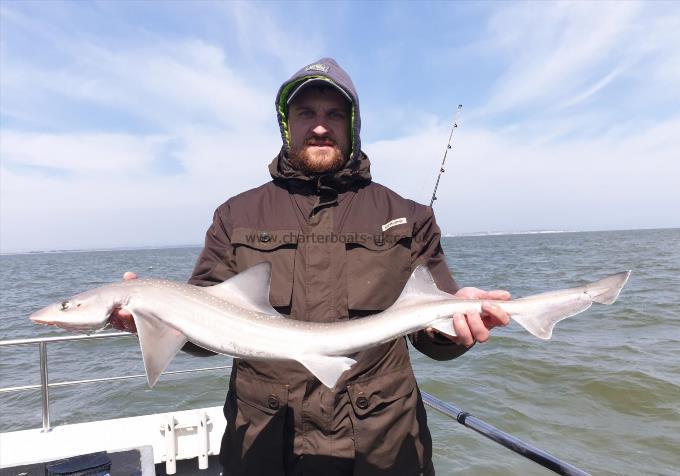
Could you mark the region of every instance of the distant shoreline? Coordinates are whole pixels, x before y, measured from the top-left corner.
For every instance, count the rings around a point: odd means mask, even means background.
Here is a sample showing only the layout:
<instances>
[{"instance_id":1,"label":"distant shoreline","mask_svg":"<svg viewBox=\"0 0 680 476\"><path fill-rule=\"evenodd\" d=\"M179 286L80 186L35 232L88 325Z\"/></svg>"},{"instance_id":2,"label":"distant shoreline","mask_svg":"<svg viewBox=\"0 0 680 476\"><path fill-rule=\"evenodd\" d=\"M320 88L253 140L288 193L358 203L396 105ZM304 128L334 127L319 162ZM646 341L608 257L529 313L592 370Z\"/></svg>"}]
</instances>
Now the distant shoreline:
<instances>
[{"instance_id":1,"label":"distant shoreline","mask_svg":"<svg viewBox=\"0 0 680 476\"><path fill-rule=\"evenodd\" d=\"M103 248L66 249L44 250L17 251L13 252L6 252L0 253L0 256L27 255L56 254L101 252L130 251L155 250L172 249L201 248L202 244L188 244L184 245L160 245L138 246L130 246Z\"/></svg>"},{"instance_id":2,"label":"distant shoreline","mask_svg":"<svg viewBox=\"0 0 680 476\"><path fill-rule=\"evenodd\" d=\"M537 230L535 231L511 231L513 232L505 231L471 232L467 233L448 233L441 236L446 237L469 237L494 236L517 235L549 234L573 233L586 232L599 232L597 231L587 231L565 230ZM599 230L602 231L631 231L629 230Z\"/></svg>"},{"instance_id":3,"label":"distant shoreline","mask_svg":"<svg viewBox=\"0 0 680 476\"><path fill-rule=\"evenodd\" d=\"M0 253L0 256L4 256L42 254L56 254L98 252L125 251L154 250L170 249L201 248L203 244L181 244L177 245L158 245L136 246L129 246L101 248L63 249L17 251ZM443 238L453 238L476 237L525 235L548 234L582 233L640 231L671 230L680 229L680 227L650 228L628 229L600 230L535 230L513 231L496 231L457 233L447 233L442 235Z\"/></svg>"}]
</instances>

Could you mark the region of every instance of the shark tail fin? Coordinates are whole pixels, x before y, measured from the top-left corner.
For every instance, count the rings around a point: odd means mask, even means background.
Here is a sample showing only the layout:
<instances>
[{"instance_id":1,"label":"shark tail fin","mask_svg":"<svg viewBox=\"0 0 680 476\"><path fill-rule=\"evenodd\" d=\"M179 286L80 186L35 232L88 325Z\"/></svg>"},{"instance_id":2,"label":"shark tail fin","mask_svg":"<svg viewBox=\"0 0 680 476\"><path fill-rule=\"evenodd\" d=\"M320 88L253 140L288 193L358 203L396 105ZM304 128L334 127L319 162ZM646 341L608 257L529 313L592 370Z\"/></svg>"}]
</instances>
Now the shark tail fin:
<instances>
[{"instance_id":1,"label":"shark tail fin","mask_svg":"<svg viewBox=\"0 0 680 476\"><path fill-rule=\"evenodd\" d=\"M555 325L562 320L582 312L591 307L592 301L583 299L579 300L576 299L566 300L562 302L552 302L547 299L544 301L533 300L533 298L527 298L525 302L522 298L514 301L513 303L501 304L502 308L510 312L510 317L533 335L541 339L546 340L550 339ZM550 293L546 293L541 296L545 296Z\"/></svg>"},{"instance_id":2,"label":"shark tail fin","mask_svg":"<svg viewBox=\"0 0 680 476\"><path fill-rule=\"evenodd\" d=\"M625 271L610 276L606 278L593 282L585 286L586 292L590 295L593 302L609 305L615 302L624 286L629 278L631 271Z\"/></svg>"},{"instance_id":3,"label":"shark tail fin","mask_svg":"<svg viewBox=\"0 0 680 476\"><path fill-rule=\"evenodd\" d=\"M512 319L520 324L529 332L539 338L546 340L551 338L554 326L562 320L577 314L587 309L594 303L611 304L615 301L630 275L630 271L625 271L580 287L559 291L540 294L501 304L502 308L509 312Z\"/></svg>"}]
</instances>

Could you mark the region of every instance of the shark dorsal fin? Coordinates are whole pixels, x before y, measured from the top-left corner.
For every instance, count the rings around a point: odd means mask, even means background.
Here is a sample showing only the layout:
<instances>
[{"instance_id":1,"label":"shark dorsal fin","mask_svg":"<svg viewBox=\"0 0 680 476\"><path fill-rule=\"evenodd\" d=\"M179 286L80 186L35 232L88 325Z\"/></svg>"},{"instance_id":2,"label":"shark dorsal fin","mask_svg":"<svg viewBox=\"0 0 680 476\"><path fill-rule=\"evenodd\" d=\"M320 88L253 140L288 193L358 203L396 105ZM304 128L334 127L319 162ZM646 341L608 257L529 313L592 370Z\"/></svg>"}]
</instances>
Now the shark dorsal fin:
<instances>
[{"instance_id":1,"label":"shark dorsal fin","mask_svg":"<svg viewBox=\"0 0 680 476\"><path fill-rule=\"evenodd\" d=\"M438 299L450 299L454 296L450 294L440 290L437 286L428 268L424 265L420 265L414 270L402 291L399 297L391 307L392 309L415 304L422 301L431 301L433 298Z\"/></svg>"},{"instance_id":2,"label":"shark dorsal fin","mask_svg":"<svg viewBox=\"0 0 680 476\"><path fill-rule=\"evenodd\" d=\"M253 266L225 281L214 286L203 288L206 292L214 296L237 305L242 308L275 316L279 316L279 314L271 305L269 299L272 266L270 262L264 262Z\"/></svg>"},{"instance_id":3,"label":"shark dorsal fin","mask_svg":"<svg viewBox=\"0 0 680 476\"><path fill-rule=\"evenodd\" d=\"M399 297L391 307L390 309L411 306L435 300L448 299L456 299L453 295L440 290L426 265L419 265L413 272L406 284ZM431 326L441 332L455 337L455 331L453 327L453 321L451 317L447 317L433 322Z\"/></svg>"}]
</instances>

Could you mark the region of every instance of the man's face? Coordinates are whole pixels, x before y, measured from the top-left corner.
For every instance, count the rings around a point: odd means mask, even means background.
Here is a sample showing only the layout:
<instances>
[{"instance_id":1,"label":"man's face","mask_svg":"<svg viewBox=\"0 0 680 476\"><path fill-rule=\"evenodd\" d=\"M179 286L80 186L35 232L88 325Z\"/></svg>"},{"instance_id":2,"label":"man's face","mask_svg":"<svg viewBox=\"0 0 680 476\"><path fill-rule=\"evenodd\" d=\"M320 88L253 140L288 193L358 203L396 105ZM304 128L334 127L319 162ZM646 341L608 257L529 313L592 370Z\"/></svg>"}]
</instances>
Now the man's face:
<instances>
[{"instance_id":1,"label":"man's face","mask_svg":"<svg viewBox=\"0 0 680 476\"><path fill-rule=\"evenodd\" d=\"M333 172L342 168L350 154L350 105L347 99L338 91L333 88L321 88L309 87L299 93L290 104L288 110L288 121L291 144L290 160L293 166L306 173L317 174Z\"/></svg>"}]
</instances>

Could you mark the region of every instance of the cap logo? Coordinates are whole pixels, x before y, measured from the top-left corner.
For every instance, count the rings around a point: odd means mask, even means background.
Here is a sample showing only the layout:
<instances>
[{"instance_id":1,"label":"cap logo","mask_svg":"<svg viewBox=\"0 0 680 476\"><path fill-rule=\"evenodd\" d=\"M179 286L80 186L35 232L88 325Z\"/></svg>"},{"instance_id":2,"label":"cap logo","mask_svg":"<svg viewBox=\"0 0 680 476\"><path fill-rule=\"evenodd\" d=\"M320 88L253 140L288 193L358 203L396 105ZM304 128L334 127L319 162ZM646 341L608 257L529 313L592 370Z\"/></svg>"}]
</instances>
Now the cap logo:
<instances>
[{"instance_id":1,"label":"cap logo","mask_svg":"<svg viewBox=\"0 0 680 476\"><path fill-rule=\"evenodd\" d=\"M328 73L329 69L329 66L325 64L321 63L317 63L309 65L305 69L305 71L316 71L326 73Z\"/></svg>"}]
</instances>

